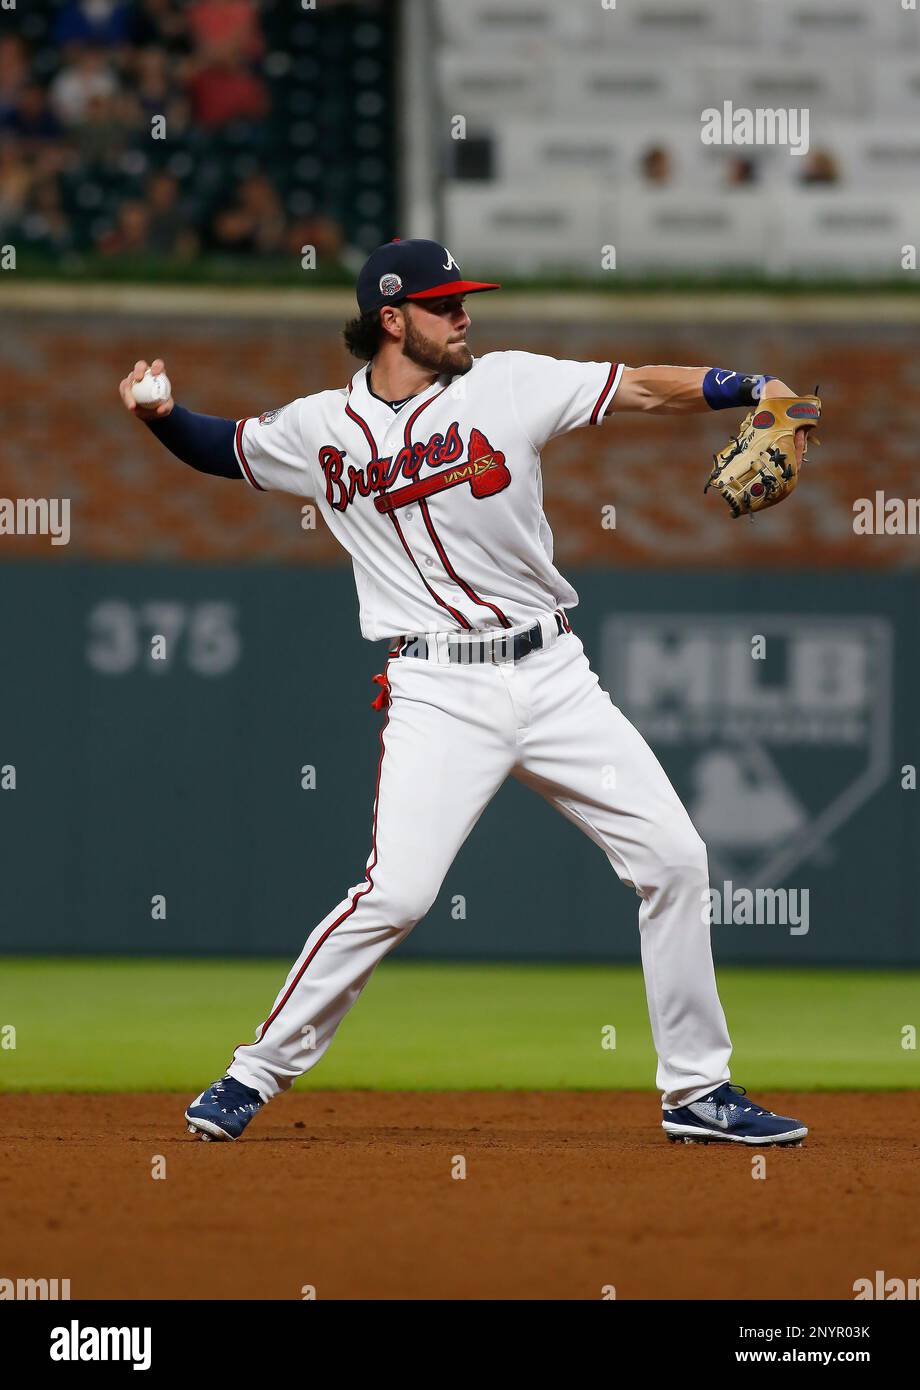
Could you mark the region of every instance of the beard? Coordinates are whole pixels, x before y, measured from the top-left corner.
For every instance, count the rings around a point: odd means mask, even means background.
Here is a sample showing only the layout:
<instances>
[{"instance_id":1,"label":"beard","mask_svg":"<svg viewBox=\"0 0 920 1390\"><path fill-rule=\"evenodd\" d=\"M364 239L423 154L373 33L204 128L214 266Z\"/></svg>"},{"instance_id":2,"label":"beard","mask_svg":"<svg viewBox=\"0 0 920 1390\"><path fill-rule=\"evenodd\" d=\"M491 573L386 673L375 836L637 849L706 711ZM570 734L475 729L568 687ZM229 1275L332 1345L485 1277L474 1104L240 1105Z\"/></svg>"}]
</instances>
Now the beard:
<instances>
[{"instance_id":1,"label":"beard","mask_svg":"<svg viewBox=\"0 0 920 1390\"><path fill-rule=\"evenodd\" d=\"M467 345L459 342L448 346L435 343L416 328L411 315L407 314L405 318L405 333L403 353L415 364L427 370L449 375L462 375L468 372L473 364L473 357Z\"/></svg>"}]
</instances>

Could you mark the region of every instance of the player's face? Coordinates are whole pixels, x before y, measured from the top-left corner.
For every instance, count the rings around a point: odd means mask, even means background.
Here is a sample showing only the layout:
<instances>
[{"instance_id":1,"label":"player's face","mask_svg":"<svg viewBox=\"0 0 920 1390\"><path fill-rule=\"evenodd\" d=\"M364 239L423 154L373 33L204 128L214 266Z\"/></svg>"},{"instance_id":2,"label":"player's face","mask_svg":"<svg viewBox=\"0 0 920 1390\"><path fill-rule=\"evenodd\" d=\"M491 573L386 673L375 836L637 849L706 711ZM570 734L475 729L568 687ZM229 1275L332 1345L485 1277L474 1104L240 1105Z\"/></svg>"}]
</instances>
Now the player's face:
<instances>
[{"instance_id":1,"label":"player's face","mask_svg":"<svg viewBox=\"0 0 920 1390\"><path fill-rule=\"evenodd\" d=\"M442 299L409 301L405 306L405 333L403 351L416 364L430 370L454 375L466 373L471 368L473 360L466 342L466 333L471 321L464 307L464 295L453 295Z\"/></svg>"}]
</instances>

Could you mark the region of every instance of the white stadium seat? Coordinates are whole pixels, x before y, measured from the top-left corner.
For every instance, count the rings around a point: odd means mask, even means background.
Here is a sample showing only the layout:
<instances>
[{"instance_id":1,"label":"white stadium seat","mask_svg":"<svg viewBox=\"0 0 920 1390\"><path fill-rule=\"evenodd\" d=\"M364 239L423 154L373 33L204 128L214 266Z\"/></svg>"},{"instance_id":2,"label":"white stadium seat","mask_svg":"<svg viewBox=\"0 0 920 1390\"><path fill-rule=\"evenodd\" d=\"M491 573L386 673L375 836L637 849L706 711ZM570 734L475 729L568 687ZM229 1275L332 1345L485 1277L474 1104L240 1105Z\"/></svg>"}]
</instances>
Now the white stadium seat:
<instances>
[{"instance_id":1,"label":"white stadium seat","mask_svg":"<svg viewBox=\"0 0 920 1390\"><path fill-rule=\"evenodd\" d=\"M600 0L588 7L594 14L594 42L612 51L643 49L670 56L680 55L695 47L704 52L726 45L752 44L758 40L764 7L772 0L701 0L618 0L615 8L605 8ZM575 0L576 8L584 0Z\"/></svg>"},{"instance_id":2,"label":"white stadium seat","mask_svg":"<svg viewBox=\"0 0 920 1390\"><path fill-rule=\"evenodd\" d=\"M819 148L831 153L840 173L837 187L843 192L882 192L899 193L910 187L920 188L920 125L889 120L827 120L819 122L811 137L812 151ZM784 158L775 163L783 186L795 186L801 183L802 163L797 159Z\"/></svg>"},{"instance_id":3,"label":"white stadium seat","mask_svg":"<svg viewBox=\"0 0 920 1390\"><path fill-rule=\"evenodd\" d=\"M555 180L543 190L527 186L497 184L483 185L449 182L445 190L445 244L462 246L465 263L480 265L480 272L508 269L523 275L545 270L568 271L582 275L595 275L601 270L601 249L605 240L601 206L602 197L593 180Z\"/></svg>"},{"instance_id":4,"label":"white stadium seat","mask_svg":"<svg viewBox=\"0 0 920 1390\"><path fill-rule=\"evenodd\" d=\"M602 244L616 244L619 269L748 268L759 271L896 273L902 247L920 236L911 188L920 189L920 9L906 10L901 0L615 0L439 0L440 146L450 139L450 117L463 115L470 135L488 138L492 147L492 183L471 176L491 166L466 160L467 177L446 187L447 226L489 263L528 272L549 269L595 274ZM734 112L777 113L762 142L703 144L703 114L728 102ZM658 150L657 182L644 177L643 159ZM783 121L805 112L809 123L784 132ZM794 154L783 134L805 151Z\"/></svg>"},{"instance_id":5,"label":"white stadium seat","mask_svg":"<svg viewBox=\"0 0 920 1390\"><path fill-rule=\"evenodd\" d=\"M601 0L569 0L565 4L555 0L438 0L437 13L441 39L449 46L491 52L508 49L524 51L535 42L549 47L564 42L587 43L591 41L595 9L600 7Z\"/></svg>"},{"instance_id":6,"label":"white stadium seat","mask_svg":"<svg viewBox=\"0 0 920 1390\"><path fill-rule=\"evenodd\" d=\"M916 58L896 58L883 62L875 62L871 69L873 81L873 112L879 116L920 121L920 55ZM920 27L920 11L915 18Z\"/></svg>"},{"instance_id":7,"label":"white stadium seat","mask_svg":"<svg viewBox=\"0 0 920 1390\"><path fill-rule=\"evenodd\" d=\"M714 150L702 145L698 122L662 117L647 122L633 121L612 123L516 117L497 121L492 129L496 179L510 182L551 181L558 176L582 174L610 193L626 180L641 181L641 157L655 147L668 151L673 171L672 187L717 189L724 186L726 161L739 151ZM788 153L772 151L756 151L764 174L781 159L788 162Z\"/></svg>"},{"instance_id":8,"label":"white stadium seat","mask_svg":"<svg viewBox=\"0 0 920 1390\"><path fill-rule=\"evenodd\" d=\"M888 52L895 52L899 44L907 43L913 46L917 41L919 15L913 14L913 24L901 6L900 0L770 0L762 5L764 42L777 45L784 53L797 52L814 58L823 53L848 50L864 55L882 49Z\"/></svg>"},{"instance_id":9,"label":"white stadium seat","mask_svg":"<svg viewBox=\"0 0 920 1390\"><path fill-rule=\"evenodd\" d=\"M920 124L911 123L862 126L854 132L844 148L844 157L851 160L852 173L848 182L862 189L869 190L901 191L912 187L920 190Z\"/></svg>"},{"instance_id":10,"label":"white stadium seat","mask_svg":"<svg viewBox=\"0 0 920 1390\"><path fill-rule=\"evenodd\" d=\"M615 58L601 54L571 53L554 55L555 75L553 87L557 113L572 118L583 117L605 122L614 130L618 121L648 118L650 112L690 114L695 108L695 85L693 75L683 64L672 66L648 55L625 58L619 55Z\"/></svg>"},{"instance_id":11,"label":"white stadium seat","mask_svg":"<svg viewBox=\"0 0 920 1390\"><path fill-rule=\"evenodd\" d=\"M454 52L448 48L439 55L439 63L441 108L448 118L456 114L464 115L470 125L480 128L496 116L516 114L537 114L553 108L552 73L547 67L512 53L495 53L476 57L473 62L467 54Z\"/></svg>"},{"instance_id":12,"label":"white stadium seat","mask_svg":"<svg viewBox=\"0 0 920 1390\"><path fill-rule=\"evenodd\" d=\"M534 119L515 117L497 121L493 129L496 179L500 181L520 181L538 180L550 183L559 175L580 174L598 181L621 178L629 174L633 145L623 139L624 127L612 128L605 123L559 120L546 117Z\"/></svg>"},{"instance_id":13,"label":"white stadium seat","mask_svg":"<svg viewBox=\"0 0 920 1390\"><path fill-rule=\"evenodd\" d=\"M763 53L755 54L748 50L729 64L718 65L708 60L693 66L696 102L699 110L719 106L728 99L737 107L753 108L809 108L812 125L821 114L860 115L867 112L871 90L871 79L865 63L857 56L831 63L821 58L798 57L775 63L767 61Z\"/></svg>"},{"instance_id":14,"label":"white stadium seat","mask_svg":"<svg viewBox=\"0 0 920 1390\"><path fill-rule=\"evenodd\" d=\"M646 271L691 271L711 266L724 269L761 271L765 266L770 236L770 201L762 189L736 190L721 200L680 191L631 188L611 197L618 223L616 246L618 271L626 277Z\"/></svg>"},{"instance_id":15,"label":"white stadium seat","mask_svg":"<svg viewBox=\"0 0 920 1390\"><path fill-rule=\"evenodd\" d=\"M916 245L920 237L920 195L891 195L869 199L837 189L804 189L790 192L780 203L782 259L790 270L814 275L848 273L879 276L905 274L900 270L902 245Z\"/></svg>"}]
</instances>

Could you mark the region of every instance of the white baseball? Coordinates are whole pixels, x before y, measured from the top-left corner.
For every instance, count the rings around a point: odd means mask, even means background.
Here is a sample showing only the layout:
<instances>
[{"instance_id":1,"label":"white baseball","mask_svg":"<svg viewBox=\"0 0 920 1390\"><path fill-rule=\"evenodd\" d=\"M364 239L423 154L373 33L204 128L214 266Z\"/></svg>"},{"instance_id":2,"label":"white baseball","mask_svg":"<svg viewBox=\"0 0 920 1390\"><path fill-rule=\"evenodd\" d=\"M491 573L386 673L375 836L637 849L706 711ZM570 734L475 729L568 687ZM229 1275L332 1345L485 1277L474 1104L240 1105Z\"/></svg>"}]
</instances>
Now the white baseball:
<instances>
[{"instance_id":1,"label":"white baseball","mask_svg":"<svg viewBox=\"0 0 920 1390\"><path fill-rule=\"evenodd\" d=\"M160 373L155 376L149 367L140 381L134 381L131 388L133 396L137 403L146 406L158 404L168 399L171 394L171 385L166 373Z\"/></svg>"}]
</instances>

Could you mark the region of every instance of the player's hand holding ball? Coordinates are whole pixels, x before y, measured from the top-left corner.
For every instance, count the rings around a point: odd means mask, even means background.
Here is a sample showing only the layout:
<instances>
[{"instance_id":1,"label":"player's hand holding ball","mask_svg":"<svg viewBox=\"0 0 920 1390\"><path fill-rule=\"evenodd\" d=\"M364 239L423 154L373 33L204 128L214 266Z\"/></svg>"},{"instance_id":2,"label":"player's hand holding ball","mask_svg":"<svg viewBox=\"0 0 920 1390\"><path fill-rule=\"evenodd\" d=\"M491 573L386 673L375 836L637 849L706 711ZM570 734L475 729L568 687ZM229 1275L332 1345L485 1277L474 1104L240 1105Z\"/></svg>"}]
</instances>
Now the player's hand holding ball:
<instances>
[{"instance_id":1,"label":"player's hand holding ball","mask_svg":"<svg viewBox=\"0 0 920 1390\"><path fill-rule=\"evenodd\" d=\"M155 359L149 366L145 360L138 361L132 371L120 382L119 391L126 408L143 420L163 418L172 411L174 403L169 379L165 371L165 363L160 359Z\"/></svg>"}]
</instances>

